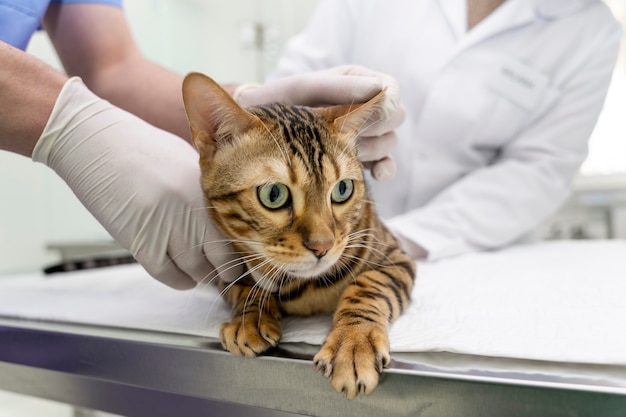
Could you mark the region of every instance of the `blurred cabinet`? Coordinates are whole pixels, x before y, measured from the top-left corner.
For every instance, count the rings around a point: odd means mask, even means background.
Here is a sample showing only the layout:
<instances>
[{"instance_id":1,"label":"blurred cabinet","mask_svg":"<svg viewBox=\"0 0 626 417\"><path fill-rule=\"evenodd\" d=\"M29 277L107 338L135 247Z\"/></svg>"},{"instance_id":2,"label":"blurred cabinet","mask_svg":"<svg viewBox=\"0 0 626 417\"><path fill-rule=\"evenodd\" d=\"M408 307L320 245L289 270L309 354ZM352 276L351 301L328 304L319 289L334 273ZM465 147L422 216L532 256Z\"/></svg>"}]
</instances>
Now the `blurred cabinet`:
<instances>
[{"instance_id":1,"label":"blurred cabinet","mask_svg":"<svg viewBox=\"0 0 626 417\"><path fill-rule=\"evenodd\" d=\"M617 238L626 239L626 173L614 173L612 174L579 175L574 182L571 196L559 211L546 224L542 233L542 237L548 239L612 239Z\"/></svg>"},{"instance_id":2,"label":"blurred cabinet","mask_svg":"<svg viewBox=\"0 0 626 417\"><path fill-rule=\"evenodd\" d=\"M142 50L152 59L181 74L196 71L207 73L220 82L227 83L261 82L275 63L284 43L292 36L302 30L318 0L232 0L228 1L184 0L126 0L124 4L135 37Z\"/></svg>"}]
</instances>

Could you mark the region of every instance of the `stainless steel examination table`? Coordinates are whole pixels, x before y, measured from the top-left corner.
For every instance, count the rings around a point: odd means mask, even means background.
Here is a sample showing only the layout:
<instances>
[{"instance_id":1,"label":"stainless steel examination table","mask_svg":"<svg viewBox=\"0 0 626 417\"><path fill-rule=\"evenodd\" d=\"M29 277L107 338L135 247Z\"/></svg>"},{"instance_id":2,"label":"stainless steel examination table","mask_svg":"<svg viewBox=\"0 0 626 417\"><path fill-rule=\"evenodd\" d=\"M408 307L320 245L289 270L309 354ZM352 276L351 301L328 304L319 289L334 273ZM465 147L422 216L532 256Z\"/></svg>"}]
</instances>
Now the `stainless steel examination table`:
<instances>
[{"instance_id":1,"label":"stainless steel examination table","mask_svg":"<svg viewBox=\"0 0 626 417\"><path fill-rule=\"evenodd\" d=\"M128 416L285 416L300 415L323 416L444 416L448 417L497 416L626 416L626 386L607 382L613 376L626 373L626 367L583 366L571 369L573 365L477 357L444 353L410 354L394 354L391 366L384 373L382 382L372 395L350 401L334 391L327 380L315 371L310 361L317 347L303 344L285 344L270 355L254 359L235 357L223 352L215 340L203 337L95 326L0 318L0 389L54 400ZM535 373L517 372L522 369L536 369Z\"/></svg>"},{"instance_id":2,"label":"stainless steel examination table","mask_svg":"<svg viewBox=\"0 0 626 417\"><path fill-rule=\"evenodd\" d=\"M36 396L128 416L277 416L300 415L349 417L434 416L452 417L517 416L549 417L554 416L626 416L626 278L626 240L546 242L420 264L411 303L389 331L393 362L383 375L381 385L369 396L350 401L333 390L329 381L315 371L311 359L330 328L330 317L284 317L282 343L271 354L255 359L235 357L223 351L216 340L221 322L230 319L230 310L215 288L205 287L190 291L174 291L151 278L138 264L64 273L51 278L37 273L0 278L0 389Z\"/></svg>"}]
</instances>

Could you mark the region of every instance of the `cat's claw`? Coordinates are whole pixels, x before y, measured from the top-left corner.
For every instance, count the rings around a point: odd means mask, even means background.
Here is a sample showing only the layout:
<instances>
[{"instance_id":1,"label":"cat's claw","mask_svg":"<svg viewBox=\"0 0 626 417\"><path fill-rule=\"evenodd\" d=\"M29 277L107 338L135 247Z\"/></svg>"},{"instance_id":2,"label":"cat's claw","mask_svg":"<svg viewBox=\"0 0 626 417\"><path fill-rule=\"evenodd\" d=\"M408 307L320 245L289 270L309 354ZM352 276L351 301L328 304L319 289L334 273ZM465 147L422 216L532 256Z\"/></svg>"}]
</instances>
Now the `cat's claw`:
<instances>
[{"instance_id":1,"label":"cat's claw","mask_svg":"<svg viewBox=\"0 0 626 417\"><path fill-rule=\"evenodd\" d=\"M320 351L314 356L314 363L317 370L323 373L325 377L330 378L332 386L339 392L345 394L347 398L354 399L359 393L370 394L378 385L380 374L390 361L387 335L385 330L374 327L366 332L355 331L351 332L339 332L331 331Z\"/></svg>"},{"instance_id":2,"label":"cat's claw","mask_svg":"<svg viewBox=\"0 0 626 417\"><path fill-rule=\"evenodd\" d=\"M316 371L321 373L327 378L331 376L332 372L332 364L326 363L326 361L321 359L314 361L316 369Z\"/></svg>"},{"instance_id":3,"label":"cat's claw","mask_svg":"<svg viewBox=\"0 0 626 417\"><path fill-rule=\"evenodd\" d=\"M255 357L276 346L281 338L281 331L279 321L272 317L263 315L259 321L258 317L237 317L233 321L222 324L220 331L220 340L224 349L236 355L240 356Z\"/></svg>"}]
</instances>

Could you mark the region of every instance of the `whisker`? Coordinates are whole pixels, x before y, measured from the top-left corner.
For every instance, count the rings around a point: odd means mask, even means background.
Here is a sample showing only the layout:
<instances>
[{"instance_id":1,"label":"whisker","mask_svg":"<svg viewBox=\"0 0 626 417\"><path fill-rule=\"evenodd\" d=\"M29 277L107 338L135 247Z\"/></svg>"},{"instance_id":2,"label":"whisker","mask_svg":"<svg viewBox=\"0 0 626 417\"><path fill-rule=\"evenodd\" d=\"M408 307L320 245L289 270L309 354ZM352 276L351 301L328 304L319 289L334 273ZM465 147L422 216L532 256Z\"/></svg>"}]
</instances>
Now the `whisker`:
<instances>
[{"instance_id":1,"label":"whisker","mask_svg":"<svg viewBox=\"0 0 626 417\"><path fill-rule=\"evenodd\" d=\"M256 299L258 294L261 294L259 301L256 302L259 316L259 323L256 323L258 327L260 324L260 319L262 312L260 302L266 292L262 287L264 281L268 280L268 276L264 274L257 280L256 280L254 285L253 285L248 293L244 302L242 314L242 324L245 323L245 319L246 315L245 312L248 308L248 304ZM259 265L253 270L257 270L263 266L264 266L271 262L267 259Z\"/></svg>"},{"instance_id":2,"label":"whisker","mask_svg":"<svg viewBox=\"0 0 626 417\"><path fill-rule=\"evenodd\" d=\"M216 279L219 275L238 267L247 265L248 262L252 262L259 259L263 259L263 255L252 254L250 255L245 255L227 262L215 268L215 269L198 283L206 286L210 285L214 279ZM208 277L215 273L215 276L210 279L211 280L206 281ZM236 280L240 280L241 276L236 279Z\"/></svg>"},{"instance_id":3,"label":"whisker","mask_svg":"<svg viewBox=\"0 0 626 417\"><path fill-rule=\"evenodd\" d=\"M342 255L349 259L356 259L366 264L371 267L381 268L387 266L386 264L379 263L353 255L347 254Z\"/></svg>"},{"instance_id":4,"label":"whisker","mask_svg":"<svg viewBox=\"0 0 626 417\"><path fill-rule=\"evenodd\" d=\"M265 308L265 305L273 296L270 291L265 290L261 293L261 297L259 301L259 319L258 326L260 327L262 315ZM270 269L271 275L267 275L267 278L270 282L272 286L275 285L279 274L281 273L280 269L273 265L271 265ZM281 284L279 281L279 290Z\"/></svg>"},{"instance_id":5,"label":"whisker","mask_svg":"<svg viewBox=\"0 0 626 417\"><path fill-rule=\"evenodd\" d=\"M262 262L258 264L255 268L250 268L245 271L242 275L230 283L227 284L225 288L221 291L220 295L222 295L222 296L236 284L243 279L249 276L254 272L265 265L266 264L270 262L270 261L266 259ZM263 259L263 257L259 255L259 259Z\"/></svg>"},{"instance_id":6,"label":"whisker","mask_svg":"<svg viewBox=\"0 0 626 417\"><path fill-rule=\"evenodd\" d=\"M226 264L231 263L233 264L229 268L232 268L246 265L246 262L256 260L255 255L248 255L250 256L241 257L231 261ZM218 293L220 299L224 299L224 294L238 281L244 277L244 274L232 282L227 285L227 287ZM207 281L204 279L198 284L197 289L198 290L209 287L213 280L218 276L216 273L216 276ZM211 317L214 309L217 303L212 303L209 307L206 315L205 326L207 328L207 324ZM257 255L258 260L262 258L261 255Z\"/></svg>"}]
</instances>

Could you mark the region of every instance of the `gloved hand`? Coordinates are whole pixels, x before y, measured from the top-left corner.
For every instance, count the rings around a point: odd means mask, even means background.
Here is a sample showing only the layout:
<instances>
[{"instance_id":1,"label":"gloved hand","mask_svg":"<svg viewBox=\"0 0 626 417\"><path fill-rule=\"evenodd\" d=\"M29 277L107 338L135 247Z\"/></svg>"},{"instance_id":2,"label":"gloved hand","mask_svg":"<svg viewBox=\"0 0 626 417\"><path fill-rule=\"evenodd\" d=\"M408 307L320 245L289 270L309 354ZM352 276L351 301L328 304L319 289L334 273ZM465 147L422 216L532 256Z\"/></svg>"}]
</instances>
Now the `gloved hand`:
<instances>
[{"instance_id":1,"label":"gloved hand","mask_svg":"<svg viewBox=\"0 0 626 417\"><path fill-rule=\"evenodd\" d=\"M358 144L358 155L366 168L370 169L374 178L380 180L389 179L395 175L396 167L390 155L397 142L397 137L393 131L400 126L406 114L400 103L399 86L395 79L387 75L370 70L363 67L346 65L270 81L263 85L242 85L235 91L234 98L243 107L278 102L299 105L315 106L358 103L367 101L383 89L387 89L381 110L368 121L360 133Z\"/></svg>"},{"instance_id":2,"label":"gloved hand","mask_svg":"<svg viewBox=\"0 0 626 417\"><path fill-rule=\"evenodd\" d=\"M241 271L239 267L234 267L232 249L215 227L207 214L199 182L200 174L197 152L184 140L159 129L97 97L87 89L79 78L72 78L64 85L45 128L32 154L33 160L46 164L62 177L84 205L119 243L128 250L151 275L169 286L179 289L186 289L215 277L216 269L228 280L234 279Z\"/></svg>"}]
</instances>

